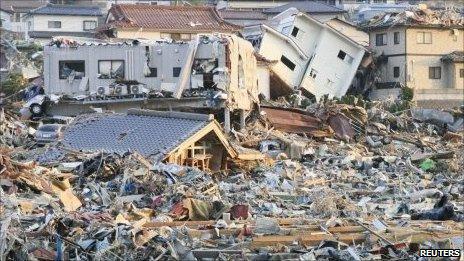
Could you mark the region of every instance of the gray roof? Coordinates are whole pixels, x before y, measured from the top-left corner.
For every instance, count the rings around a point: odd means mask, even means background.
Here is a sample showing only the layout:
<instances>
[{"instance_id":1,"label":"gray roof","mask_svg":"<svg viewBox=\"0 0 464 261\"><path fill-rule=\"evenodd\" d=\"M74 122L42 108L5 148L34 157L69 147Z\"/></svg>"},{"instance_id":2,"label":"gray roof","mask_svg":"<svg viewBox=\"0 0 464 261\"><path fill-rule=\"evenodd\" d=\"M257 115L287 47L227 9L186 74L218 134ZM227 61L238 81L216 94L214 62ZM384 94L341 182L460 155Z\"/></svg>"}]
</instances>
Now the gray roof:
<instances>
[{"instance_id":1,"label":"gray roof","mask_svg":"<svg viewBox=\"0 0 464 261\"><path fill-rule=\"evenodd\" d=\"M162 159L178 145L210 123L211 119L208 115L195 114L189 113L148 111L144 110L131 110L126 114L96 114L84 115L76 119L68 128L65 132L62 144L73 149L92 152L97 151L101 151L111 153L123 154L129 151L136 151L144 156L156 159Z\"/></svg>"},{"instance_id":2,"label":"gray roof","mask_svg":"<svg viewBox=\"0 0 464 261\"><path fill-rule=\"evenodd\" d=\"M50 38L58 36L62 36L79 37L85 37L90 38L94 37L95 33L90 31L88 32L70 32L52 31L32 31L28 32L29 37L34 38Z\"/></svg>"},{"instance_id":3,"label":"gray roof","mask_svg":"<svg viewBox=\"0 0 464 261\"><path fill-rule=\"evenodd\" d=\"M30 14L53 15L61 15L82 16L102 16L101 9L97 6L88 6L66 5L60 5L49 4L30 11Z\"/></svg>"},{"instance_id":4,"label":"gray roof","mask_svg":"<svg viewBox=\"0 0 464 261\"><path fill-rule=\"evenodd\" d=\"M345 13L346 11L337 7L318 2L310 1L300 1L298 2L291 2L287 4L280 6L264 10L264 13L271 14L277 14L282 12L292 7L297 9L301 12L312 14L321 13Z\"/></svg>"}]
</instances>

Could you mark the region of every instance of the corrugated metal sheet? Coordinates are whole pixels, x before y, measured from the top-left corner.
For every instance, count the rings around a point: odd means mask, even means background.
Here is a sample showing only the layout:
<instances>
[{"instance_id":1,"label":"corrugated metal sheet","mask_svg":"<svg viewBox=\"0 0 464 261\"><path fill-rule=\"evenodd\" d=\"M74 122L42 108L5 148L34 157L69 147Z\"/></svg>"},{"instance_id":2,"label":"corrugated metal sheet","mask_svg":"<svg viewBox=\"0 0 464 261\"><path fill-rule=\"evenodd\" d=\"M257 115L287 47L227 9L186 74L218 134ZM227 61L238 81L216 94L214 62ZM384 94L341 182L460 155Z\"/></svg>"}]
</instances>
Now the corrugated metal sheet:
<instances>
[{"instance_id":1,"label":"corrugated metal sheet","mask_svg":"<svg viewBox=\"0 0 464 261\"><path fill-rule=\"evenodd\" d=\"M278 108L273 108L265 107L261 109L266 113L267 118L271 123L275 129L291 133L303 133L311 135L317 131L319 131L324 127L319 119L302 113L295 110L289 110Z\"/></svg>"}]
</instances>

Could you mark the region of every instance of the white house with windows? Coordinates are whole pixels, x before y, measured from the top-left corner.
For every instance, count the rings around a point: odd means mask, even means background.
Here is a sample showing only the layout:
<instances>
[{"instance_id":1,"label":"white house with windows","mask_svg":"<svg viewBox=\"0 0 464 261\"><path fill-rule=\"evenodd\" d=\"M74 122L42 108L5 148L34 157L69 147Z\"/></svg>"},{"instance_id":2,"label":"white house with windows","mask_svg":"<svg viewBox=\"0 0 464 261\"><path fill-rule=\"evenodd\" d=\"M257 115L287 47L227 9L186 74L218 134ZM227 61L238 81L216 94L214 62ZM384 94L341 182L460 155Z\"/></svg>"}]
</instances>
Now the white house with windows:
<instances>
[{"instance_id":1,"label":"white house with windows","mask_svg":"<svg viewBox=\"0 0 464 261\"><path fill-rule=\"evenodd\" d=\"M95 31L102 16L102 13L99 7L95 6L56 5L52 4L48 4L28 12L24 19L28 27L29 37L47 42L53 37L58 36L85 37L93 37Z\"/></svg>"},{"instance_id":2,"label":"white house with windows","mask_svg":"<svg viewBox=\"0 0 464 261\"><path fill-rule=\"evenodd\" d=\"M329 26L318 21L305 14L290 9L281 15L278 24L271 27L263 25L263 36L259 52L263 56L268 60L279 61L270 68L275 78L284 85L279 88L297 89L301 88L311 93L318 99L325 95L332 97L341 97L346 93L351 84L366 50L362 45Z\"/></svg>"},{"instance_id":3,"label":"white house with windows","mask_svg":"<svg viewBox=\"0 0 464 261\"><path fill-rule=\"evenodd\" d=\"M378 58L377 65L378 69L376 77L378 93L399 93L395 90L405 85L414 89L414 100L461 100L464 96L464 29L461 25L445 22L441 24L421 24L410 21L399 22L395 20L395 16L389 16L389 19L379 19L382 23L366 27L370 40L370 47Z\"/></svg>"}]
</instances>

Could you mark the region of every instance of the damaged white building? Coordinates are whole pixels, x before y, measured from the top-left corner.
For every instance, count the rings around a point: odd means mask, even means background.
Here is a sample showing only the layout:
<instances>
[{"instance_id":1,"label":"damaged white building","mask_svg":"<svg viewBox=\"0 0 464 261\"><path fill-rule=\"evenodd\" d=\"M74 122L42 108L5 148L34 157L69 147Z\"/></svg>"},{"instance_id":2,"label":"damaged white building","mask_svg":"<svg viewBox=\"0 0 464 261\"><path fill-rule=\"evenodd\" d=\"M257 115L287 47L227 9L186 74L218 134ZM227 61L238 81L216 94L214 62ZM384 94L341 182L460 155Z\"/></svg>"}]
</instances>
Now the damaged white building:
<instances>
[{"instance_id":1,"label":"damaged white building","mask_svg":"<svg viewBox=\"0 0 464 261\"><path fill-rule=\"evenodd\" d=\"M149 100L154 97L175 98L165 107L170 108L181 106L184 100L188 100L191 107L192 96L205 98L197 103L200 107L214 100L216 107L227 109L226 115L234 110L249 111L258 100L259 91L269 92L269 79L259 79L258 74L258 66L253 47L248 41L233 35L218 35L216 36L200 36L189 42L177 42L161 41L146 43L137 42L112 44L108 43L81 44L56 42L44 48L44 87L46 96L56 95L73 99L72 104L85 103L88 108L92 103L105 104L121 104L125 101L132 102L129 107L136 107L133 102L142 99L148 100L142 107L149 108L151 103L160 104Z\"/></svg>"},{"instance_id":2,"label":"damaged white building","mask_svg":"<svg viewBox=\"0 0 464 261\"><path fill-rule=\"evenodd\" d=\"M360 64L367 50L359 43L329 26L318 21L303 13L299 12L295 9L289 9L272 19L278 22L270 26L262 25L263 38L258 52L268 60L279 61L271 67L273 78L277 79L275 86L279 86L280 90L276 89L272 90L276 94L284 94L295 89L303 89L314 95L318 100L325 95L332 97L342 97L350 87Z\"/></svg>"}]
</instances>

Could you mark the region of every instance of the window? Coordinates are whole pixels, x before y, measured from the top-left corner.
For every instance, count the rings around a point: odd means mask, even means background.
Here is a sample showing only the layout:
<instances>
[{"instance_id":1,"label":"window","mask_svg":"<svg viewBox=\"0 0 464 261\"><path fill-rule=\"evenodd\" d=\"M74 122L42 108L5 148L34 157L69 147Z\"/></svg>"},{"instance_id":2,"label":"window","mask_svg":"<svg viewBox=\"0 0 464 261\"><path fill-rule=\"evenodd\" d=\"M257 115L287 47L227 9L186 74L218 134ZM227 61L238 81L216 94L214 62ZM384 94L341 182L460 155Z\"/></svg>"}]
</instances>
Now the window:
<instances>
[{"instance_id":1,"label":"window","mask_svg":"<svg viewBox=\"0 0 464 261\"><path fill-rule=\"evenodd\" d=\"M340 50L337 56L340 59L348 63L348 64L352 64L354 58L353 57L349 55L345 52L341 50Z\"/></svg>"},{"instance_id":2,"label":"window","mask_svg":"<svg viewBox=\"0 0 464 261\"><path fill-rule=\"evenodd\" d=\"M317 71L313 69L311 69L309 76L314 79L315 79L317 75Z\"/></svg>"},{"instance_id":3,"label":"window","mask_svg":"<svg viewBox=\"0 0 464 261\"><path fill-rule=\"evenodd\" d=\"M180 76L181 68L182 67L174 67L173 70L173 77L178 77Z\"/></svg>"},{"instance_id":4,"label":"window","mask_svg":"<svg viewBox=\"0 0 464 261\"><path fill-rule=\"evenodd\" d=\"M432 42L432 36L431 32L418 32L417 35L417 43L420 44L431 44Z\"/></svg>"},{"instance_id":5,"label":"window","mask_svg":"<svg viewBox=\"0 0 464 261\"><path fill-rule=\"evenodd\" d=\"M460 78L464 78L464 69L460 69Z\"/></svg>"},{"instance_id":6,"label":"window","mask_svg":"<svg viewBox=\"0 0 464 261\"><path fill-rule=\"evenodd\" d=\"M101 79L123 79L124 77L124 61L122 60L99 60L98 63L98 78Z\"/></svg>"},{"instance_id":7,"label":"window","mask_svg":"<svg viewBox=\"0 0 464 261\"><path fill-rule=\"evenodd\" d=\"M27 22L28 28L28 30L32 30L32 22L30 21Z\"/></svg>"},{"instance_id":8,"label":"window","mask_svg":"<svg viewBox=\"0 0 464 261\"><path fill-rule=\"evenodd\" d=\"M14 22L20 22L21 20L21 14L19 13L14 13Z\"/></svg>"},{"instance_id":9,"label":"window","mask_svg":"<svg viewBox=\"0 0 464 261\"><path fill-rule=\"evenodd\" d=\"M61 28L61 21L48 21L48 28Z\"/></svg>"},{"instance_id":10,"label":"window","mask_svg":"<svg viewBox=\"0 0 464 261\"><path fill-rule=\"evenodd\" d=\"M150 70L150 74L149 74L145 77L157 77L157 68L155 67L150 67L149 70Z\"/></svg>"},{"instance_id":11,"label":"window","mask_svg":"<svg viewBox=\"0 0 464 261\"><path fill-rule=\"evenodd\" d=\"M94 30L95 29L97 25L96 21L84 21L83 24L83 30L86 31Z\"/></svg>"},{"instance_id":12,"label":"window","mask_svg":"<svg viewBox=\"0 0 464 261\"><path fill-rule=\"evenodd\" d=\"M296 65L286 57L282 55L280 61L285 65L291 70L293 71L295 69Z\"/></svg>"},{"instance_id":13,"label":"window","mask_svg":"<svg viewBox=\"0 0 464 261\"><path fill-rule=\"evenodd\" d=\"M387 45L387 35L384 33L380 34L376 34L375 37L376 35L376 46L382 46Z\"/></svg>"},{"instance_id":14,"label":"window","mask_svg":"<svg viewBox=\"0 0 464 261\"><path fill-rule=\"evenodd\" d=\"M399 32L394 32L394 44L399 44L400 43L399 36Z\"/></svg>"},{"instance_id":15,"label":"window","mask_svg":"<svg viewBox=\"0 0 464 261\"><path fill-rule=\"evenodd\" d=\"M162 38L168 39L171 38L171 34L167 33L161 33L160 36Z\"/></svg>"},{"instance_id":16,"label":"window","mask_svg":"<svg viewBox=\"0 0 464 261\"><path fill-rule=\"evenodd\" d=\"M295 37L298 35L299 29L298 27L293 27L293 29L291 35Z\"/></svg>"},{"instance_id":17,"label":"window","mask_svg":"<svg viewBox=\"0 0 464 261\"><path fill-rule=\"evenodd\" d=\"M441 79L441 67L429 67L429 79Z\"/></svg>"},{"instance_id":18,"label":"window","mask_svg":"<svg viewBox=\"0 0 464 261\"><path fill-rule=\"evenodd\" d=\"M191 34L180 34L180 39L183 40L191 40Z\"/></svg>"},{"instance_id":19,"label":"window","mask_svg":"<svg viewBox=\"0 0 464 261\"><path fill-rule=\"evenodd\" d=\"M85 76L85 61L81 60L76 60L72 61L59 61L59 78L62 79L66 79L70 77L72 77L75 79L80 79Z\"/></svg>"},{"instance_id":20,"label":"window","mask_svg":"<svg viewBox=\"0 0 464 261\"><path fill-rule=\"evenodd\" d=\"M400 68L398 67L393 67L393 76L394 78L398 78L400 75Z\"/></svg>"}]
</instances>

